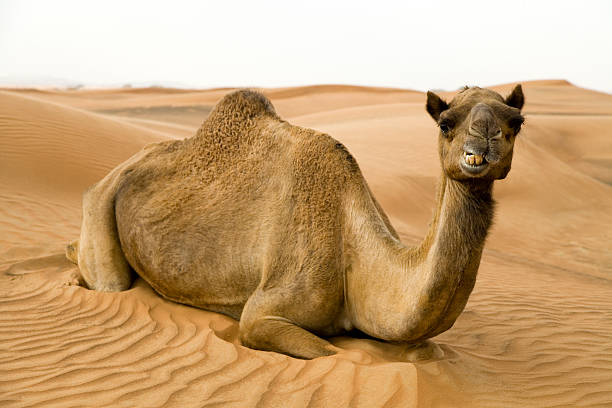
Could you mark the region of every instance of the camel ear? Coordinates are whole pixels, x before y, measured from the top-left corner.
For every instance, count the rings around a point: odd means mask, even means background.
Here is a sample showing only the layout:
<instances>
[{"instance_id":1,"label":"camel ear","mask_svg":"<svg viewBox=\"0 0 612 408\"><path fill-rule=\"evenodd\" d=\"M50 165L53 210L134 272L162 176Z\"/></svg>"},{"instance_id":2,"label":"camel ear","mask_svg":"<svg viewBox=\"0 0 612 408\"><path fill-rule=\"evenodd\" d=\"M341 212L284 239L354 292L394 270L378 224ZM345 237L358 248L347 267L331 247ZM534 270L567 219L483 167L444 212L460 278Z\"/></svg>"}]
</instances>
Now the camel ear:
<instances>
[{"instance_id":1,"label":"camel ear","mask_svg":"<svg viewBox=\"0 0 612 408\"><path fill-rule=\"evenodd\" d=\"M522 90L521 84L517 84L511 93L505 100L505 102L507 105L518 109L521 110L524 104L524 96Z\"/></svg>"},{"instance_id":2,"label":"camel ear","mask_svg":"<svg viewBox=\"0 0 612 408\"><path fill-rule=\"evenodd\" d=\"M438 122L441 113L449 108L448 104L437 95L429 90L427 93L427 97L426 110L435 121Z\"/></svg>"}]
</instances>

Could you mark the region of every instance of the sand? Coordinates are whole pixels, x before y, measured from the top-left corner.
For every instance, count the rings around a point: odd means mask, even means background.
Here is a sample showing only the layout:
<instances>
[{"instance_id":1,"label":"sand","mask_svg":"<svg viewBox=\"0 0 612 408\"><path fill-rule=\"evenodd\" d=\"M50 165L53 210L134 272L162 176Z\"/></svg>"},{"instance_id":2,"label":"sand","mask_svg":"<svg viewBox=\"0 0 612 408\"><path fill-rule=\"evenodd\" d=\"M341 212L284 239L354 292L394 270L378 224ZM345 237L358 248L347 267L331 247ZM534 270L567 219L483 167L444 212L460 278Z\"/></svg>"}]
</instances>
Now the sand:
<instances>
[{"instance_id":1,"label":"sand","mask_svg":"<svg viewBox=\"0 0 612 408\"><path fill-rule=\"evenodd\" d=\"M351 358L335 356L308 361L242 347L237 337L237 322L225 316L165 301L140 279L123 293L97 293L76 285L77 269L64 258L63 247L79 235L81 193L90 185L149 142L192 136L213 105L229 90L190 91L159 88L67 91L0 90L0 407L140 406L301 407L371 407L456 406L495 407L612 406L612 96L578 88L564 81L524 82L526 125L516 144L513 169L506 180L496 183L497 215L484 252L476 286L464 311L453 328L434 339L445 354L441 359L413 364L403 361L403 347L370 340L341 337L333 339L335 345L352 350ZM265 90L282 116L293 123L328 132L347 145L358 161L365 176L406 243L416 243L424 234L431 214L439 170L435 126L424 110L424 94L405 90L340 86L316 86ZM495 88L508 93L511 83Z\"/></svg>"}]
</instances>

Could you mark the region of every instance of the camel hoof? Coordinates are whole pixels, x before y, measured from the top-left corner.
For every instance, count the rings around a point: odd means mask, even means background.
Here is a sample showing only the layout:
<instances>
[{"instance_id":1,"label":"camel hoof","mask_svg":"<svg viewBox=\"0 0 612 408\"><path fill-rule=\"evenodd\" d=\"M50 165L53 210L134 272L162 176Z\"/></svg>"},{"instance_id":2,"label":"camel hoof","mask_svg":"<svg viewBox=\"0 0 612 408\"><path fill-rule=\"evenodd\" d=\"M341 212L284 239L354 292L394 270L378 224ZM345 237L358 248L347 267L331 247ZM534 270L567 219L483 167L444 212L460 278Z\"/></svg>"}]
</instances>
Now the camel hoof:
<instances>
[{"instance_id":1,"label":"camel hoof","mask_svg":"<svg viewBox=\"0 0 612 408\"><path fill-rule=\"evenodd\" d=\"M427 340L421 343L413 345L409 345L407 349L404 352L404 360L411 362L419 362L423 361L428 360L440 359L444 357L444 353L440 347L434 342L429 340Z\"/></svg>"},{"instance_id":2,"label":"camel hoof","mask_svg":"<svg viewBox=\"0 0 612 408\"><path fill-rule=\"evenodd\" d=\"M66 246L66 255L67 259L73 263L78 265L79 240L77 239L76 239Z\"/></svg>"}]
</instances>

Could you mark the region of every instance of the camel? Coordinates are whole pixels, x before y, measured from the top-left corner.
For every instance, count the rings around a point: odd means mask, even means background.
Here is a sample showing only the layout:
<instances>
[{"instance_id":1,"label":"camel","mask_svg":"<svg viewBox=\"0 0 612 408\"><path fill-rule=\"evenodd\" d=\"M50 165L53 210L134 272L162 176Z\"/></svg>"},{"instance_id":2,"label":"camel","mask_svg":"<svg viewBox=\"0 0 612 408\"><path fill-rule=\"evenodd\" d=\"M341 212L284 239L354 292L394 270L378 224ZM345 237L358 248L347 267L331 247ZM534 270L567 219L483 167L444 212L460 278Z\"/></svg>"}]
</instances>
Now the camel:
<instances>
[{"instance_id":1,"label":"camel","mask_svg":"<svg viewBox=\"0 0 612 408\"><path fill-rule=\"evenodd\" d=\"M369 188L356 161L344 145L327 134L289 124L278 116L265 95L251 90L238 90L223 97L193 137L149 145L84 192L82 226L79 238L67 247L67 257L77 264L86 286L97 291L123 291L130 287L134 271L165 299L231 316L239 322L240 341L248 347L309 359L336 354L341 350L324 338L354 330L384 341L418 345L450 328L464 308L475 283L485 239L493 218L493 180L504 179L510 170L515 139L524 120L520 113L525 99L520 84L505 99L494 91L477 87L465 88L448 103L431 91L427 93L426 110L439 126L438 149L442 168L434 216L424 240L416 247L405 246Z\"/></svg>"}]
</instances>

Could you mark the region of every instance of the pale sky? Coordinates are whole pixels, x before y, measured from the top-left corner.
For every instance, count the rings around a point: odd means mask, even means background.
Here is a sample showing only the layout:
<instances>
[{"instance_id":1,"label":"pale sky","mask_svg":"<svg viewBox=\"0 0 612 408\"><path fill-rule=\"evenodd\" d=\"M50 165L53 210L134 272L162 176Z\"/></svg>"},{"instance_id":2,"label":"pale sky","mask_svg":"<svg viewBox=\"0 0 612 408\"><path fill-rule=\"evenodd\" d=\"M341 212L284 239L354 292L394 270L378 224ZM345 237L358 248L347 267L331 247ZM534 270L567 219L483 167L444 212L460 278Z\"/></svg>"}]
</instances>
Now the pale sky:
<instances>
[{"instance_id":1,"label":"pale sky","mask_svg":"<svg viewBox=\"0 0 612 408\"><path fill-rule=\"evenodd\" d=\"M566 79L579 86L612 93L612 1L404 1L393 2L380 0L358 1L179 1L0 1L0 78L35 79L58 78L95 86L162 83L204 88L231 86L269 87L329 83L368 85L417 89L455 89L463 85L488 85L534 79Z\"/></svg>"}]
</instances>

